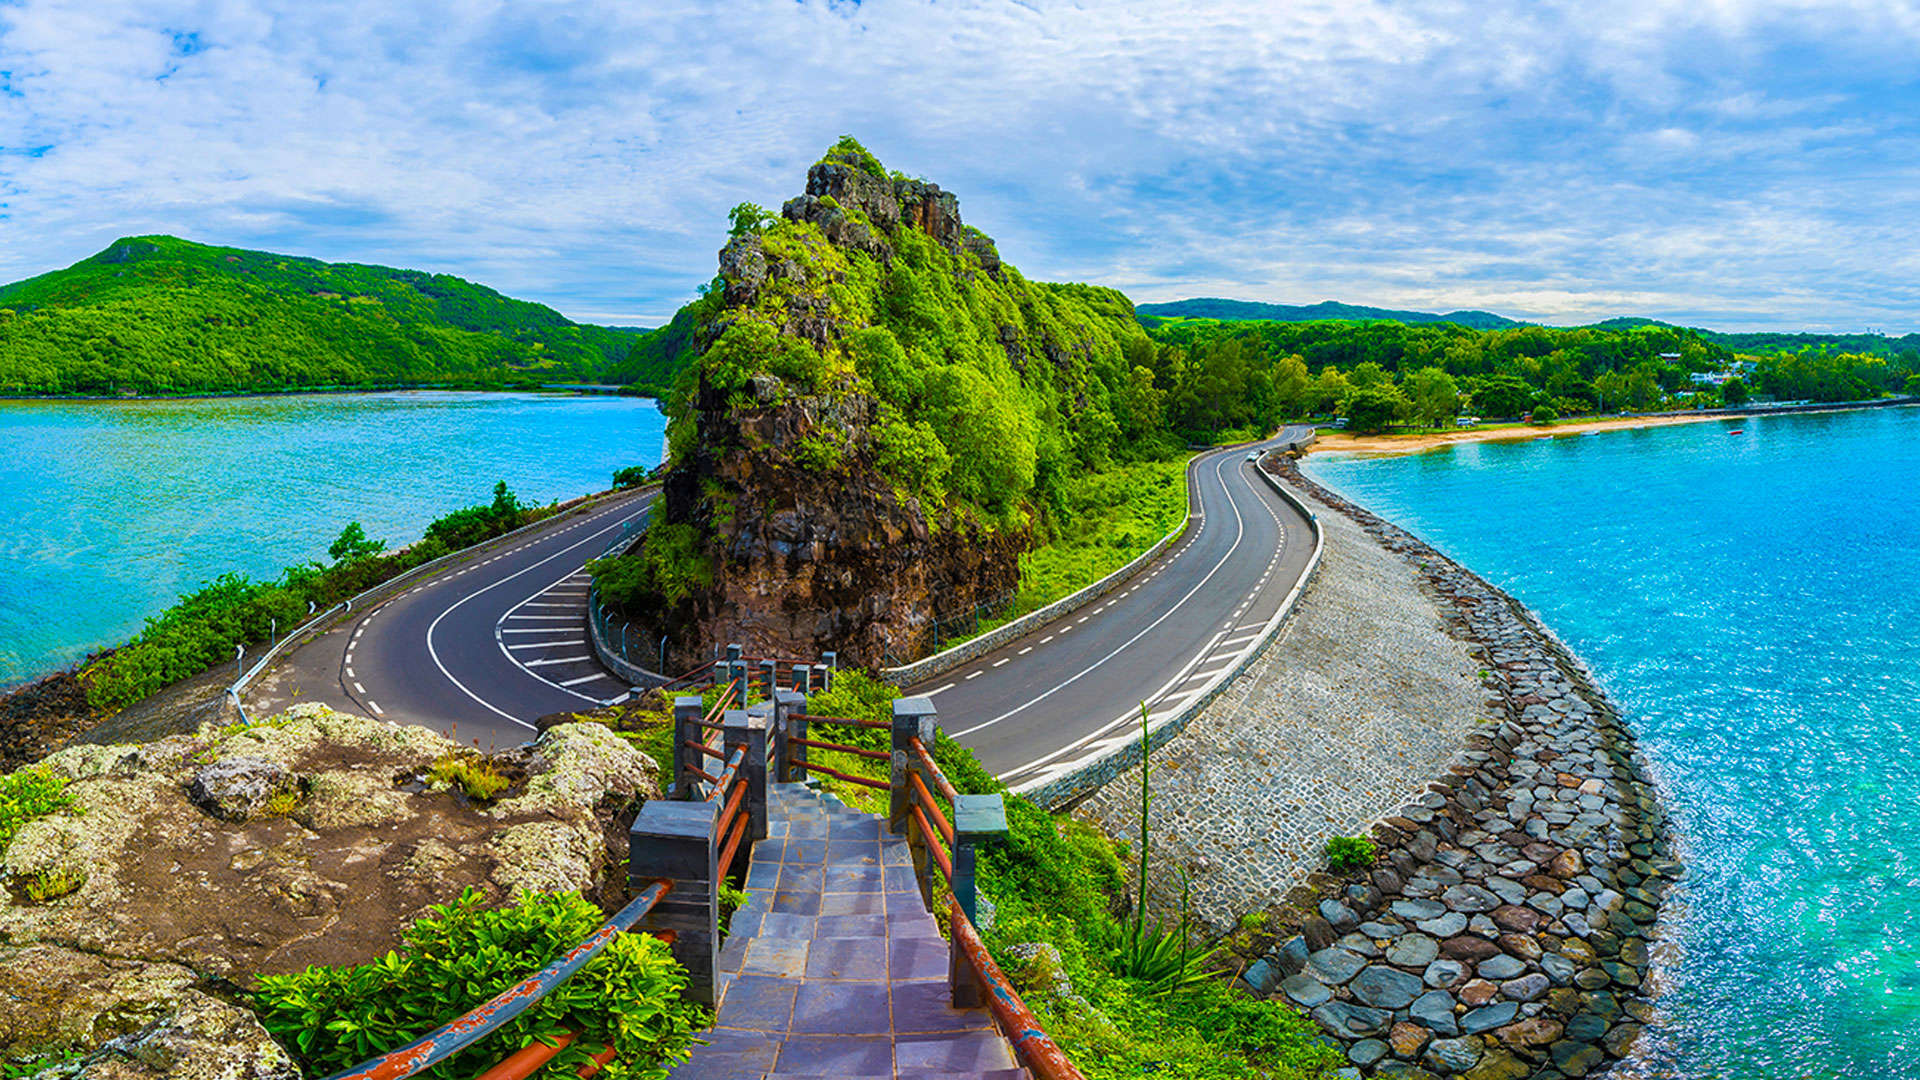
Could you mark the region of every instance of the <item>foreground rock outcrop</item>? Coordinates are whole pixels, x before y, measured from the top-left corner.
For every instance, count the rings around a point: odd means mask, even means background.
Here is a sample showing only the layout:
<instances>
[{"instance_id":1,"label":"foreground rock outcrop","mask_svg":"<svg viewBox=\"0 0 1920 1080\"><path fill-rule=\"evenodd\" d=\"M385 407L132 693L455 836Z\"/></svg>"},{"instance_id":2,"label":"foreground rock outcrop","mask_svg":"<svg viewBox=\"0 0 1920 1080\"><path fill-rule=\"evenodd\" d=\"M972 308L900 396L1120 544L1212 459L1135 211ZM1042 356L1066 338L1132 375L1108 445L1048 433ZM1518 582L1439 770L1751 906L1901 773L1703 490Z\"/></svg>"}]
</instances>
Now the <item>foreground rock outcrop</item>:
<instances>
[{"instance_id":1,"label":"foreground rock outcrop","mask_svg":"<svg viewBox=\"0 0 1920 1080\"><path fill-rule=\"evenodd\" d=\"M314 964L357 963L384 954L418 915L474 885L503 900L519 889L594 891L624 884L623 813L659 791L655 761L597 723L549 727L534 744L488 762L512 782L494 801L477 801L426 782L436 761L478 757L432 732L303 705L250 729L214 729L143 744L77 745L48 756L40 766L68 779L73 806L26 823L0 857L0 1061L117 1043L89 1075L137 1076L198 1038L232 1042L245 1023L223 1011L220 989ZM257 1072L202 1072L207 1076L277 1076L277 1067L256 1055ZM26 886L50 880L69 888L37 900Z\"/></svg>"}]
</instances>

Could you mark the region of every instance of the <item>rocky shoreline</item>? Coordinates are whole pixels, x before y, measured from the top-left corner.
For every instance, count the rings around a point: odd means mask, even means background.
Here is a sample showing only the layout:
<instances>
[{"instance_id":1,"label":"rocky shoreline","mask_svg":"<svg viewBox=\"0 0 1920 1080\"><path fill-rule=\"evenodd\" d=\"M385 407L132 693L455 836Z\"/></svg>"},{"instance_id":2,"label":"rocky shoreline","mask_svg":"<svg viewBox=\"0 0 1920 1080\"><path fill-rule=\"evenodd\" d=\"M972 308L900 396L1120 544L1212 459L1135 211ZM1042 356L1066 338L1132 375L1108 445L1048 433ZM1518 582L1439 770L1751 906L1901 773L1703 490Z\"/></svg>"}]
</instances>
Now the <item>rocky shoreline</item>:
<instances>
[{"instance_id":1,"label":"rocky shoreline","mask_svg":"<svg viewBox=\"0 0 1920 1080\"><path fill-rule=\"evenodd\" d=\"M1343 878L1319 872L1288 893L1280 933L1234 944L1249 961L1240 978L1253 992L1285 999L1309 1013L1348 1056L1351 1076L1509 1080L1602 1076L1631 1053L1653 1011L1648 979L1658 908L1683 869L1670 855L1665 814L1619 712L1576 659L1523 605L1398 527L1308 480L1288 461L1268 465L1281 479L1347 517L1416 568L1454 628L1483 657L1500 724L1470 736L1447 774L1371 829L1380 854L1370 869Z\"/></svg>"}]
</instances>

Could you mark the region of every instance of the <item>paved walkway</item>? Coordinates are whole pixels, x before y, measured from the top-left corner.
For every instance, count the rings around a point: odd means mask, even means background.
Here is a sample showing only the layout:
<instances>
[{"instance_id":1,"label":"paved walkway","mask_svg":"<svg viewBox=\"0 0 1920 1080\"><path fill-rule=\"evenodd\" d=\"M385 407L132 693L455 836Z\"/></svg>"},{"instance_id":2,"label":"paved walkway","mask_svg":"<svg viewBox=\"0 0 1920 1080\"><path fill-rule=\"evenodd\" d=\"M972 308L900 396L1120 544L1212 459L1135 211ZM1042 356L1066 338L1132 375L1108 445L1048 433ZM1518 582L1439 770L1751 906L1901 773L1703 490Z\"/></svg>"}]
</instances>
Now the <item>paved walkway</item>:
<instances>
[{"instance_id":1,"label":"paved walkway","mask_svg":"<svg viewBox=\"0 0 1920 1080\"><path fill-rule=\"evenodd\" d=\"M958 1010L950 1006L947 944L919 896L905 840L886 833L882 821L798 784L780 784L771 791L769 837L755 846L747 883L752 899L735 913L721 956L721 1003L716 1024L689 1060L671 1074L674 1080L810 1077L915 1079L951 1077L1009 1080L1025 1077L984 1009Z\"/></svg>"}]
</instances>

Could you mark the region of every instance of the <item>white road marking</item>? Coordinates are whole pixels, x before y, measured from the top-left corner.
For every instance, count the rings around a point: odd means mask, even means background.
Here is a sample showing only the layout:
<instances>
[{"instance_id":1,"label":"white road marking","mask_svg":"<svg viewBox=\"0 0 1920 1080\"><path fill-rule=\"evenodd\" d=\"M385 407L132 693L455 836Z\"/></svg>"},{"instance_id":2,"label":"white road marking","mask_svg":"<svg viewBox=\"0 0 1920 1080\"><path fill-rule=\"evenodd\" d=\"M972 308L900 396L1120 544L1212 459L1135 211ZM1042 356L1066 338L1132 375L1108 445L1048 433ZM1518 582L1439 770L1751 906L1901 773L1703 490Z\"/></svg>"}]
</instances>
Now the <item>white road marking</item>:
<instances>
[{"instance_id":1,"label":"white road marking","mask_svg":"<svg viewBox=\"0 0 1920 1080\"><path fill-rule=\"evenodd\" d=\"M1235 541L1217 563L1184 595L1157 618L1111 652L1032 699L989 720L951 733L951 737L958 738L997 724L1037 704L1076 682L1129 648L1169 618L1190 600L1225 566L1246 536L1245 521L1221 471L1225 457L1216 466L1216 476L1236 517L1237 529Z\"/></svg>"},{"instance_id":2,"label":"white road marking","mask_svg":"<svg viewBox=\"0 0 1920 1080\"><path fill-rule=\"evenodd\" d=\"M366 692L363 685L357 682L353 684L355 693L363 696Z\"/></svg>"},{"instance_id":3,"label":"white road marking","mask_svg":"<svg viewBox=\"0 0 1920 1080\"><path fill-rule=\"evenodd\" d=\"M1002 658L992 663L991 667L997 668L1009 662L1010 658Z\"/></svg>"},{"instance_id":4,"label":"white road marking","mask_svg":"<svg viewBox=\"0 0 1920 1080\"><path fill-rule=\"evenodd\" d=\"M932 690L927 692L921 696L930 697L935 696L945 691L953 688L958 684L950 682Z\"/></svg>"},{"instance_id":5,"label":"white road marking","mask_svg":"<svg viewBox=\"0 0 1920 1080\"><path fill-rule=\"evenodd\" d=\"M1016 655L1025 655L1031 652L1034 646L1028 646L1019 650Z\"/></svg>"},{"instance_id":6,"label":"white road marking","mask_svg":"<svg viewBox=\"0 0 1920 1080\"><path fill-rule=\"evenodd\" d=\"M499 633L536 634L549 634L557 632L559 628L545 626L531 628L509 627L499 628ZM573 619L566 619L570 622L577 621Z\"/></svg>"},{"instance_id":7,"label":"white road marking","mask_svg":"<svg viewBox=\"0 0 1920 1080\"><path fill-rule=\"evenodd\" d=\"M602 679L611 680L611 677L603 672L594 672L594 673L578 678L562 681L560 685L569 687L595 680Z\"/></svg>"},{"instance_id":8,"label":"white road marking","mask_svg":"<svg viewBox=\"0 0 1920 1080\"><path fill-rule=\"evenodd\" d=\"M506 616L504 620L549 621L577 622L579 618L578 614L572 615L526 615L515 614Z\"/></svg>"},{"instance_id":9,"label":"white road marking","mask_svg":"<svg viewBox=\"0 0 1920 1080\"><path fill-rule=\"evenodd\" d=\"M366 703L369 709L377 715L384 715L383 711L377 703L369 699Z\"/></svg>"},{"instance_id":10,"label":"white road marking","mask_svg":"<svg viewBox=\"0 0 1920 1080\"><path fill-rule=\"evenodd\" d=\"M983 670L977 670L965 676L964 679L969 680L976 678L985 673Z\"/></svg>"},{"instance_id":11,"label":"white road marking","mask_svg":"<svg viewBox=\"0 0 1920 1080\"><path fill-rule=\"evenodd\" d=\"M525 662L522 666L528 667L541 666L588 661L592 660L592 656L580 656L544 659Z\"/></svg>"},{"instance_id":12,"label":"white road marking","mask_svg":"<svg viewBox=\"0 0 1920 1080\"><path fill-rule=\"evenodd\" d=\"M514 650L523 650L544 648L556 646L574 646L583 645L587 642L583 639L565 639L528 643L509 645L504 647Z\"/></svg>"},{"instance_id":13,"label":"white road marking","mask_svg":"<svg viewBox=\"0 0 1920 1080\"><path fill-rule=\"evenodd\" d=\"M1054 635L1050 634L1042 638L1040 643L1043 644L1050 642L1054 639Z\"/></svg>"},{"instance_id":14,"label":"white road marking","mask_svg":"<svg viewBox=\"0 0 1920 1080\"><path fill-rule=\"evenodd\" d=\"M345 674L347 678L352 679L356 677L352 667L348 665L345 669Z\"/></svg>"}]
</instances>

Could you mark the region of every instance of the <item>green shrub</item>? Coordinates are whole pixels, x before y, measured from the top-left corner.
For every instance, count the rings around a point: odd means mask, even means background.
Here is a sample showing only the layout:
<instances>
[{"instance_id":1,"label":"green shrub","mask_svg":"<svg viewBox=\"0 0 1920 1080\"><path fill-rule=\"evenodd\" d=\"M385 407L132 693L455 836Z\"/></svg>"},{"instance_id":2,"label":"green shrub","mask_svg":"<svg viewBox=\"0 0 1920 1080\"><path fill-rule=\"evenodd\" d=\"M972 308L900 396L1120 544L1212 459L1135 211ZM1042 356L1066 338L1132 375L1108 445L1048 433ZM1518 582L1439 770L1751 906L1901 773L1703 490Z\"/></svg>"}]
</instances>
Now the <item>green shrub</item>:
<instances>
[{"instance_id":1,"label":"green shrub","mask_svg":"<svg viewBox=\"0 0 1920 1080\"><path fill-rule=\"evenodd\" d=\"M252 1001L268 1031L293 1053L308 1075L325 1075L394 1049L459 1016L543 968L590 935L603 921L599 910L576 894L521 894L514 906L483 911L482 894L471 888L455 903L439 906L405 932L402 948L370 963L351 967L311 967L297 974L263 976ZM573 1028L584 1034L554 1058L548 1075L569 1076L602 1046L613 1046L620 1054L602 1075L612 1080L665 1077L670 1066L685 1059L695 1025L704 1023L704 1011L681 1000L687 976L662 942L649 936L629 933L616 936L598 957L495 1034L422 1075L443 1080L466 1080L536 1039L550 1042Z\"/></svg>"},{"instance_id":2,"label":"green shrub","mask_svg":"<svg viewBox=\"0 0 1920 1080\"><path fill-rule=\"evenodd\" d=\"M614 490L624 490L642 486L648 482L653 472L644 466L629 466L615 471L612 475L612 482Z\"/></svg>"},{"instance_id":3,"label":"green shrub","mask_svg":"<svg viewBox=\"0 0 1920 1080\"><path fill-rule=\"evenodd\" d=\"M0 776L0 856L4 856L7 848L22 826L31 820L48 815L72 805L73 797L65 791L68 781L66 777L53 773L49 767L43 765Z\"/></svg>"},{"instance_id":4,"label":"green shrub","mask_svg":"<svg viewBox=\"0 0 1920 1080\"><path fill-rule=\"evenodd\" d=\"M24 887L29 898L37 903L59 898L75 891L86 883L88 877L84 872L63 867L57 867L39 871L27 878Z\"/></svg>"},{"instance_id":5,"label":"green shrub","mask_svg":"<svg viewBox=\"0 0 1920 1080\"><path fill-rule=\"evenodd\" d=\"M1372 840L1364 837L1352 837L1336 836L1327 840L1324 849L1330 868L1336 872L1345 872L1364 868L1371 865L1376 855L1376 846Z\"/></svg>"},{"instance_id":6,"label":"green shrub","mask_svg":"<svg viewBox=\"0 0 1920 1080\"><path fill-rule=\"evenodd\" d=\"M1530 422L1536 424L1545 424L1553 422L1559 418L1559 414L1551 405L1543 404L1533 408L1530 415Z\"/></svg>"}]
</instances>

